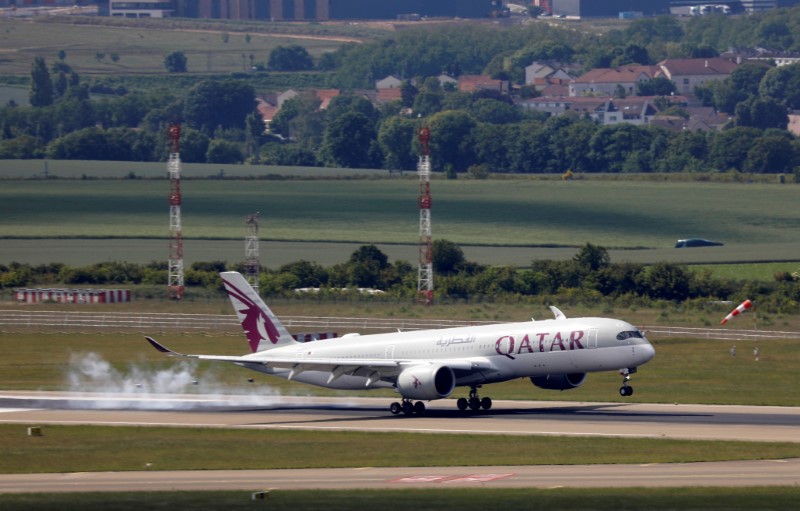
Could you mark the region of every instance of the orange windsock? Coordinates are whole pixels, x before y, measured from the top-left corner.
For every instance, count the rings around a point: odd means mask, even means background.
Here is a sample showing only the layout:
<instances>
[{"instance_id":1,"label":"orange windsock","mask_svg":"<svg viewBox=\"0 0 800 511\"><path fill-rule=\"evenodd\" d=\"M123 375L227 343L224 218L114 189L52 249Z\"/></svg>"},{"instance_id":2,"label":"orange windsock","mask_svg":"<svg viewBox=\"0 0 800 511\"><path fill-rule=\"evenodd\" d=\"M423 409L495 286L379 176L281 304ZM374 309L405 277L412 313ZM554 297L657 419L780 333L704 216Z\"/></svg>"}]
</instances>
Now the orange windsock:
<instances>
[{"instance_id":1,"label":"orange windsock","mask_svg":"<svg viewBox=\"0 0 800 511\"><path fill-rule=\"evenodd\" d=\"M725 317L721 322L723 325L729 320L743 312L751 308L753 304L748 298L738 306Z\"/></svg>"}]
</instances>

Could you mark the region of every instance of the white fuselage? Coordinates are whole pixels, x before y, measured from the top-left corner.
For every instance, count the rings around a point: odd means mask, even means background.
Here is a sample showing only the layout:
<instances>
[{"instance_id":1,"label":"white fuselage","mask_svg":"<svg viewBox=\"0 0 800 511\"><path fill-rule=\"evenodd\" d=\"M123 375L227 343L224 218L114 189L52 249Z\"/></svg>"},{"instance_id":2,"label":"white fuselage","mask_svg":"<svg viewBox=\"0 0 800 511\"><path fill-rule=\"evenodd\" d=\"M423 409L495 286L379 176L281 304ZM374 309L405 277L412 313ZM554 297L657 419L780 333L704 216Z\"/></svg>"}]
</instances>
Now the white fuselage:
<instances>
[{"instance_id":1,"label":"white fuselage","mask_svg":"<svg viewBox=\"0 0 800 511\"><path fill-rule=\"evenodd\" d=\"M346 374L332 381L328 370L307 370L293 374L291 369L267 367L258 362L263 353L276 357L340 360L346 366L349 360L376 359L398 362L399 368L383 371L386 376L398 373L403 367L418 364L436 364L453 368L458 386L499 382L522 377L595 372L634 368L649 361L654 355L654 348L635 327L623 321L605 318L572 318L431 330L349 336L305 343L297 343L247 355L253 362L238 363L243 366L269 374L319 386L340 389L390 388L392 383L371 378L366 374Z\"/></svg>"}]
</instances>

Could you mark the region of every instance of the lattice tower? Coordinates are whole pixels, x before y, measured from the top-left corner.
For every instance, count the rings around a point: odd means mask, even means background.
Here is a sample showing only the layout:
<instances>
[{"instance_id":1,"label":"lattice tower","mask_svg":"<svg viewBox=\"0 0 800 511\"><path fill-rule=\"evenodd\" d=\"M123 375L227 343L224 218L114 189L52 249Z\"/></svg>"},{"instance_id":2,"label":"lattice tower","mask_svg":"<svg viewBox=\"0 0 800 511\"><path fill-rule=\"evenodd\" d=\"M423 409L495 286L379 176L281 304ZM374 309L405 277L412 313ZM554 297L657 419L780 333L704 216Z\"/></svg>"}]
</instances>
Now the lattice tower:
<instances>
[{"instance_id":1,"label":"lattice tower","mask_svg":"<svg viewBox=\"0 0 800 511\"><path fill-rule=\"evenodd\" d=\"M184 293L184 270L181 217L181 205L182 201L180 179L181 170L180 149L179 145L181 129L179 125L175 124L169 127L170 150L168 162L168 171L170 183L169 204L169 249L168 286L170 297L177 300L182 300Z\"/></svg>"},{"instance_id":2,"label":"lattice tower","mask_svg":"<svg viewBox=\"0 0 800 511\"><path fill-rule=\"evenodd\" d=\"M245 218L245 277L249 284L257 291L259 286L260 261L259 252L259 212L249 215Z\"/></svg>"},{"instance_id":3,"label":"lattice tower","mask_svg":"<svg viewBox=\"0 0 800 511\"><path fill-rule=\"evenodd\" d=\"M434 285L433 281L432 250L431 211L430 178L431 169L429 149L430 131L429 127L423 127L418 132L418 139L420 147L420 154L418 164L418 171L420 187L419 200L420 219L419 224L419 235L418 286L418 301L430 306L433 302L433 295Z\"/></svg>"}]
</instances>

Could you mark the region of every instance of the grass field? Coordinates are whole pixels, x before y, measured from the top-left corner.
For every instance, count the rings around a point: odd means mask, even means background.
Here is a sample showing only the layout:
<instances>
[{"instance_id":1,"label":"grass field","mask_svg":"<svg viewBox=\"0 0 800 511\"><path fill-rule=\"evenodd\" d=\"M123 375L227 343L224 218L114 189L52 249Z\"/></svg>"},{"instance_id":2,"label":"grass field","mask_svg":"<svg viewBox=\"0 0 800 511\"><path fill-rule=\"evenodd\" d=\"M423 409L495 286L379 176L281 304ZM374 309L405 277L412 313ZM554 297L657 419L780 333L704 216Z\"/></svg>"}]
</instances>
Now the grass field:
<instances>
[{"instance_id":1,"label":"grass field","mask_svg":"<svg viewBox=\"0 0 800 511\"><path fill-rule=\"evenodd\" d=\"M347 468L395 466L427 467L442 466L477 466L666 463L683 463L703 461L778 459L800 457L800 443L709 441L622 438L575 438L562 442L554 442L550 436L515 436L513 442L504 442L496 435L464 435L460 434L304 431L201 428L45 425L42 437L26 437L27 425L0 425L0 448L4 454L0 462L0 473L31 473L152 470L229 470L319 468Z\"/></svg>"},{"instance_id":2,"label":"grass field","mask_svg":"<svg viewBox=\"0 0 800 511\"><path fill-rule=\"evenodd\" d=\"M736 246L742 261L761 260L766 256L758 244L796 242L795 230L800 223L794 207L800 195L800 187L794 185L649 182L577 181L568 183L521 178L514 180L438 180L432 183L434 236L463 244L532 246L553 245L577 246L589 242L609 248L655 247L670 248L677 238L703 236ZM417 181L410 179L301 181L229 180L188 180L183 183L183 237L240 239L244 216L258 210L262 216L261 238L280 240L416 243L418 236ZM168 182L160 180L14 180L5 182L0 190L0 237L166 237Z\"/></svg>"},{"instance_id":3,"label":"grass field","mask_svg":"<svg viewBox=\"0 0 800 511\"><path fill-rule=\"evenodd\" d=\"M465 511L483 511L501 506L506 511L541 509L556 509L566 511L617 511L640 510L666 511L679 510L687 511L702 510L751 511L757 509L790 510L797 509L800 492L793 487L705 488L571 489L567 488L505 489L466 488L450 489L416 489L341 491L304 490L300 491L272 491L268 500L252 503L250 491L226 492L187 492L62 494L0 495L0 510L42 511L56 509L67 511L114 511L134 509L140 511L171 509L200 509L211 511L266 509L280 511L301 511L305 510L350 511L356 509L380 509L384 511L443 509ZM262 487L252 491L263 491Z\"/></svg>"},{"instance_id":4,"label":"grass field","mask_svg":"<svg viewBox=\"0 0 800 511\"><path fill-rule=\"evenodd\" d=\"M338 48L346 41L362 39L335 34L283 33L269 32L269 24L252 25L238 24L229 24L230 30L223 24L194 21L171 21L115 25L111 21L106 25L82 25L60 20L16 19L0 18L0 74L15 75L28 75L35 57L45 57L50 63L57 58L58 50L64 50L67 56L65 62L81 75L150 74L165 73L164 58L169 52L180 51L187 55L189 73L221 73L240 72L251 67L250 54L254 55L253 64L265 64L272 49L280 45L302 44L314 58ZM120 57L116 63L110 58L114 52ZM105 58L97 59L97 52L105 54Z\"/></svg>"},{"instance_id":5,"label":"grass field","mask_svg":"<svg viewBox=\"0 0 800 511\"><path fill-rule=\"evenodd\" d=\"M144 340L141 334L50 333L42 334L0 332L0 352L5 354L0 363L0 388L7 390L35 389L116 392L139 384L143 392L253 393L259 395L359 395L389 398L396 395L390 391L365 391L360 393L328 390L274 378L227 364L202 363L183 365L156 352ZM657 355L651 362L642 367L632 381L637 393L624 401L643 402L800 406L800 398L796 391L800 381L797 369L800 365L800 343L793 341L760 341L760 361L754 361L752 354L755 342L736 342L739 356L733 359L728 353L732 343L715 340L652 339ZM495 399L596 401L620 401L617 391L622 379L616 372L590 374L582 387L568 392L554 392L536 388L525 378L485 387L483 393ZM158 334L149 332L175 350L186 353L243 354L246 350L242 335L220 336L191 334ZM86 376L81 364L85 361L100 365L99 360L110 365L103 377L92 379ZM185 382L166 387L159 383L166 381ZM467 391L459 388L452 397L459 397ZM175 376L180 373L192 376L183 379ZM247 378L255 378L255 384L247 383ZM190 385L190 380L198 380L198 385ZM49 354L44 360L40 355L44 352Z\"/></svg>"}]
</instances>

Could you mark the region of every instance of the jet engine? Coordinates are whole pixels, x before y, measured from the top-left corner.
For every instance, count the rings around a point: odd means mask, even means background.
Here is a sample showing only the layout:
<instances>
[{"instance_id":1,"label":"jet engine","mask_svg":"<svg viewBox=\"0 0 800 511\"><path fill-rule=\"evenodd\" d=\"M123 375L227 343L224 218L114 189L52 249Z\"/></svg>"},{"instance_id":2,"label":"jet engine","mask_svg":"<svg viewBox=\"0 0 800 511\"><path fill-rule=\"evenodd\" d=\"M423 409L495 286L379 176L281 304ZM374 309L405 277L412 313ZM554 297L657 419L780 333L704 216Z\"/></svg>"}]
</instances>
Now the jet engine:
<instances>
[{"instance_id":1,"label":"jet engine","mask_svg":"<svg viewBox=\"0 0 800 511\"><path fill-rule=\"evenodd\" d=\"M536 386L543 389L552 390L569 390L578 387L583 384L586 378L586 373L575 373L571 374L553 374L530 378L531 382Z\"/></svg>"},{"instance_id":2,"label":"jet engine","mask_svg":"<svg viewBox=\"0 0 800 511\"><path fill-rule=\"evenodd\" d=\"M415 365L404 370L398 375L396 386L403 398L426 400L431 400L445 398L451 394L455 387L455 376L453 371L449 366L433 365Z\"/></svg>"}]
</instances>

